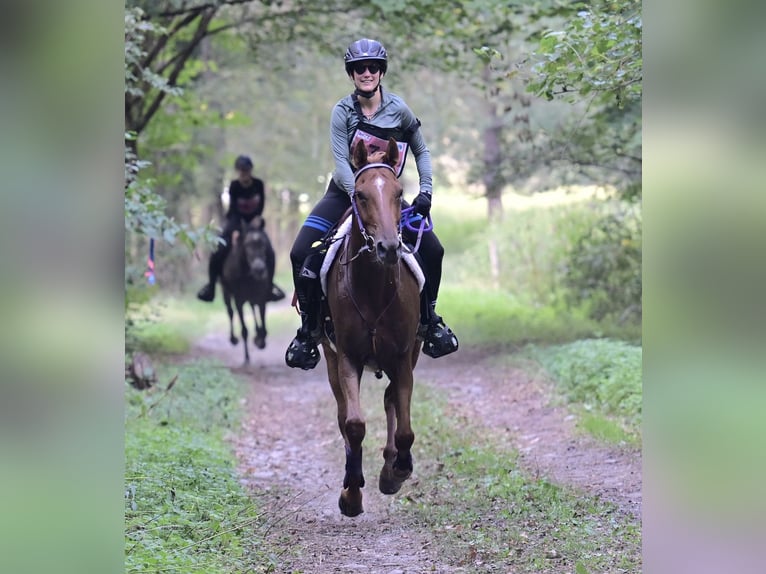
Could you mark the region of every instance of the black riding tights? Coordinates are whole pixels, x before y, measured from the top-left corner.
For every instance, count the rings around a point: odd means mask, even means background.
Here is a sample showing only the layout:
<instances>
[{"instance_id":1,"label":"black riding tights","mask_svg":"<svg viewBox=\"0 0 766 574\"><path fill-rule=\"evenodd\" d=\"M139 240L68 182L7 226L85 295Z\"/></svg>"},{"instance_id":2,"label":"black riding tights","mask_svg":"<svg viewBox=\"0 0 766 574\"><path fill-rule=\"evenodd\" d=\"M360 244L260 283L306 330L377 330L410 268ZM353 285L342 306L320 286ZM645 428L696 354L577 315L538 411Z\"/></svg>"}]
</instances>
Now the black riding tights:
<instances>
[{"instance_id":1,"label":"black riding tights","mask_svg":"<svg viewBox=\"0 0 766 574\"><path fill-rule=\"evenodd\" d=\"M299 288L298 276L300 271L313 243L322 238L350 206L350 197L331 180L326 193L321 200L317 203L299 231L290 252L295 288ZM423 234L419 250L426 280L425 288L431 307L436 302L441 280L442 264L444 250L436 235L432 232ZM404 240L413 245L416 240L416 233L406 230L402 233Z\"/></svg>"}]
</instances>

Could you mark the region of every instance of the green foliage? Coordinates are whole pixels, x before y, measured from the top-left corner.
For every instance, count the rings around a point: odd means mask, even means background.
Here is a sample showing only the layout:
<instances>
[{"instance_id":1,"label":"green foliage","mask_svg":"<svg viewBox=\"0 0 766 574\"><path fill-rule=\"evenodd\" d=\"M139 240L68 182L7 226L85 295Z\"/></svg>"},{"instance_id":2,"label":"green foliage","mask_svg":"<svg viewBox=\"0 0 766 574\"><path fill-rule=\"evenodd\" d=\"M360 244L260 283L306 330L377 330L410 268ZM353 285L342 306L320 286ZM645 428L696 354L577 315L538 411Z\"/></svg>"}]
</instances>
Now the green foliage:
<instances>
[{"instance_id":1,"label":"green foliage","mask_svg":"<svg viewBox=\"0 0 766 574\"><path fill-rule=\"evenodd\" d=\"M478 446L487 443L486 430L478 431L469 425L454 426L454 414L441 398L418 386L413 404L413 418L416 422L418 437L414 446L420 484L398 500L403 509L411 513L424 529L441 532L441 551L451 564L475 571L487 569L481 565L491 565L493 570L534 573L551 571L551 557L556 556L556 571L640 571L641 557L640 525L628 518L615 513L611 505L555 485L544 479L530 477L518 468L515 455L496 447Z\"/></svg>"},{"instance_id":2,"label":"green foliage","mask_svg":"<svg viewBox=\"0 0 766 574\"><path fill-rule=\"evenodd\" d=\"M582 311L561 309L551 305L532 305L522 302L507 292L459 285L446 285L441 288L437 311L441 314L458 335L462 346L483 346L516 347L532 342L544 343L567 342L587 337L608 335L635 339L637 329L625 328L600 323L589 318Z\"/></svg>"},{"instance_id":3,"label":"green foliage","mask_svg":"<svg viewBox=\"0 0 766 574\"><path fill-rule=\"evenodd\" d=\"M571 6L562 10L566 17L563 27L549 30L541 36L531 69L532 75L527 86L528 91L548 99L562 98L574 105L587 100L587 107L577 116L562 124L560 129L545 139L543 158L553 163L563 157L585 175L603 183L613 183L627 200L640 197L641 167L642 31L641 4L639 0L629 0L619 3L603 1L580 5L577 13L570 16Z\"/></svg>"},{"instance_id":4,"label":"green foliage","mask_svg":"<svg viewBox=\"0 0 766 574\"><path fill-rule=\"evenodd\" d=\"M568 402L577 409L581 408L592 416L585 420L592 430L596 428L612 437L618 436L608 424L598 421L599 416L617 423L632 436L639 437L642 417L642 348L619 341L601 339L579 341L565 345L545 348L531 347L527 351L549 372Z\"/></svg>"},{"instance_id":5,"label":"green foliage","mask_svg":"<svg viewBox=\"0 0 766 574\"><path fill-rule=\"evenodd\" d=\"M573 241L567 253L562 282L568 288L567 297L570 304L588 307L590 316L597 320L608 318L623 323L630 320L636 322L640 321L642 314L642 223L639 205L608 204L605 214L598 219L591 228L572 237Z\"/></svg>"},{"instance_id":6,"label":"green foliage","mask_svg":"<svg viewBox=\"0 0 766 574\"><path fill-rule=\"evenodd\" d=\"M126 9L124 14L125 26L125 93L131 96L140 97L145 95L147 87L172 94L182 93L180 89L169 84L166 78L143 66L142 62L147 53L144 47L148 37L166 34L167 30L162 26L146 18L143 9L136 7Z\"/></svg>"},{"instance_id":7,"label":"green foliage","mask_svg":"<svg viewBox=\"0 0 766 574\"><path fill-rule=\"evenodd\" d=\"M180 243L190 251L201 243L209 244L216 241L216 233L212 226L193 228L189 224L181 223L167 214L168 202L153 189L154 183L151 179L143 177L141 172L151 166L150 162L140 159L136 153L138 134L134 132L126 132L124 157L125 169L125 207L124 214L126 241L131 242L136 235L161 240L170 245ZM145 13L139 8L134 7L125 11L125 87L126 103L143 101L149 91L178 96L182 91L144 64L147 53L146 45L150 37L162 36L168 32L165 28L145 18ZM126 273L126 282L135 282L142 271L130 266ZM130 253L127 249L128 263L132 263ZM129 106L125 113L129 116Z\"/></svg>"},{"instance_id":8,"label":"green foliage","mask_svg":"<svg viewBox=\"0 0 766 574\"><path fill-rule=\"evenodd\" d=\"M216 242L216 231L211 225L197 229L193 229L187 224L179 223L173 218L166 214L167 202L150 188L151 181L144 181L136 177L139 170L146 166L146 162L139 162L126 146L126 172L130 171L134 174L128 181L125 190L125 230L129 233L135 233L163 240L171 245L179 241L191 250L201 241L210 244Z\"/></svg>"},{"instance_id":9,"label":"green foliage","mask_svg":"<svg viewBox=\"0 0 766 574\"><path fill-rule=\"evenodd\" d=\"M532 341L565 342L580 338L609 336L634 340L640 337L640 324L633 315L620 322L620 313L594 316L590 298L577 298L567 282L568 273L574 275L579 269L586 278L591 271L573 267L572 254L582 237L590 237L604 212L602 199L591 199L591 193L559 190L528 197L505 194L507 208L504 222L488 227L475 201L447 195L433 208L436 229L445 248L444 278L439 297L438 310L456 331L464 344L521 344ZM491 243L497 252L499 276L493 277L490 253ZM640 290L640 254L633 262L637 267Z\"/></svg>"},{"instance_id":10,"label":"green foliage","mask_svg":"<svg viewBox=\"0 0 766 574\"><path fill-rule=\"evenodd\" d=\"M237 428L241 415L240 398L244 392L244 385L215 364L197 363L173 368L178 376L173 387L168 390L155 388L154 392L138 391L126 385L125 560L126 572L178 571L193 573L268 572L273 570L273 562L258 529L264 520L237 479L234 457L223 433ZM162 367L160 379L167 382L171 371Z\"/></svg>"},{"instance_id":11,"label":"green foliage","mask_svg":"<svg viewBox=\"0 0 766 574\"><path fill-rule=\"evenodd\" d=\"M569 94L584 97L595 93L597 101L607 105L615 101L620 108L628 101L640 101L642 93L642 29L641 4L639 0L627 0L619 3L603 1L581 5L581 9L575 16L568 19L563 29L547 31L539 42L538 53L541 61L532 69L538 74L538 79L529 84L529 90L552 100L556 95Z\"/></svg>"},{"instance_id":12,"label":"green foliage","mask_svg":"<svg viewBox=\"0 0 766 574\"><path fill-rule=\"evenodd\" d=\"M226 323L223 307L204 305L191 297L184 299L157 297L157 286L134 286L128 285L126 289L125 334L125 352L142 351L152 355L177 355L188 351L195 337L201 337L213 325L223 328Z\"/></svg>"}]
</instances>

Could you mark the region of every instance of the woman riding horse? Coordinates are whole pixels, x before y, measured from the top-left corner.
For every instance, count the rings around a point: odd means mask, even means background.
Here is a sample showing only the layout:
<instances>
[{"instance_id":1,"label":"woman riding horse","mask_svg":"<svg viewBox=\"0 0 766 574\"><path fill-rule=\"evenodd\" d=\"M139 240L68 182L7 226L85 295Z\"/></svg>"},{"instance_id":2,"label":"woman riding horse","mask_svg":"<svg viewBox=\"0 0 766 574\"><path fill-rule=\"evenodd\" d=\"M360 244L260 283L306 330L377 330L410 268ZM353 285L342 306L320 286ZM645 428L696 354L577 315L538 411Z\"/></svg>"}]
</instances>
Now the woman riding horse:
<instances>
[{"instance_id":1,"label":"woman riding horse","mask_svg":"<svg viewBox=\"0 0 766 574\"><path fill-rule=\"evenodd\" d=\"M226 216L226 220L220 237L224 240L211 255L208 268L209 282L201 288L197 295L200 300L206 302L212 302L215 297L215 286L222 273L225 260L231 249L232 233L240 228L243 221L249 223L253 218L262 216L265 200L264 182L260 178L253 177L252 172L254 166L250 157L241 154L235 159L234 167L237 173L237 179L231 181L229 187L229 208ZM269 301L277 301L285 297L284 293L277 285L272 285ZM267 263L272 278L275 270L275 253L270 247Z\"/></svg>"},{"instance_id":2,"label":"woman riding horse","mask_svg":"<svg viewBox=\"0 0 766 574\"><path fill-rule=\"evenodd\" d=\"M412 203L414 210L425 218L430 213L432 194L432 175L430 154L419 128L421 124L404 101L397 95L383 91L381 81L387 70L387 51L378 41L360 38L349 46L344 57L346 72L356 88L354 92L340 100L333 109L331 123L331 140L335 169L327 190L305 221L296 238L290 254L295 288L301 316L301 326L287 350L285 359L288 366L307 370L315 367L319 360L317 341L320 335L319 307L320 291L317 265L304 265L313 245L335 225L351 204L350 197L355 187L354 170L350 160L351 150L357 141L364 141L370 153L384 149L391 136L398 142L399 159L395 168L397 177L401 175L409 147L413 151L419 175L420 191ZM436 358L458 350L457 338L435 310L440 283L444 250L434 233L423 234L419 250L426 278L425 294L421 310L421 324L419 335L423 340L423 353Z\"/></svg>"}]
</instances>

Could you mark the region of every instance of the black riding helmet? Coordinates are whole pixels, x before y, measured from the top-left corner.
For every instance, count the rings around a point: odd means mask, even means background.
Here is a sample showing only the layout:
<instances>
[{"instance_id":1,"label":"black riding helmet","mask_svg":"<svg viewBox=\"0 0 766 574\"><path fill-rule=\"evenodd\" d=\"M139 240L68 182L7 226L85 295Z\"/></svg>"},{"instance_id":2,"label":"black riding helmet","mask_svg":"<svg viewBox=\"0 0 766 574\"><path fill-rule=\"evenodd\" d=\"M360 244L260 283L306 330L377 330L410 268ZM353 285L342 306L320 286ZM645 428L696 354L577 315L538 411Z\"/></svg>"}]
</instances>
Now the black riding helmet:
<instances>
[{"instance_id":1,"label":"black riding helmet","mask_svg":"<svg viewBox=\"0 0 766 574\"><path fill-rule=\"evenodd\" d=\"M234 169L241 171L248 171L253 169L253 163L249 156L241 155L236 158L234 165Z\"/></svg>"},{"instance_id":2,"label":"black riding helmet","mask_svg":"<svg viewBox=\"0 0 766 574\"><path fill-rule=\"evenodd\" d=\"M382 73L387 72L387 53L382 44L375 40L364 38L350 44L344 56L346 74L351 75L352 71L352 63L360 61L379 61Z\"/></svg>"}]
</instances>

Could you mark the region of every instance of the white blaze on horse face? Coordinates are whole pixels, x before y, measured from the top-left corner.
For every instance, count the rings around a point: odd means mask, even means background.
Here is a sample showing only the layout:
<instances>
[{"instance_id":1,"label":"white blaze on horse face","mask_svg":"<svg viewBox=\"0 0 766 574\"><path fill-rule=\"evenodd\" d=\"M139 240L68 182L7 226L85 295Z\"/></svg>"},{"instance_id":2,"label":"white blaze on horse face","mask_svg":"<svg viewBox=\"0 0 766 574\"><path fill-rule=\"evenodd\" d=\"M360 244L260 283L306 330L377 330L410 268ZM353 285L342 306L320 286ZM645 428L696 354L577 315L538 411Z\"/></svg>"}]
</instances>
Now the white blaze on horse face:
<instances>
[{"instance_id":1,"label":"white blaze on horse face","mask_svg":"<svg viewBox=\"0 0 766 574\"><path fill-rule=\"evenodd\" d=\"M383 193L383 189L385 185L385 181L383 177L382 176L378 176L377 178L376 176L374 183L376 188L377 188L379 195L379 199L382 205L382 203L384 197Z\"/></svg>"}]
</instances>

